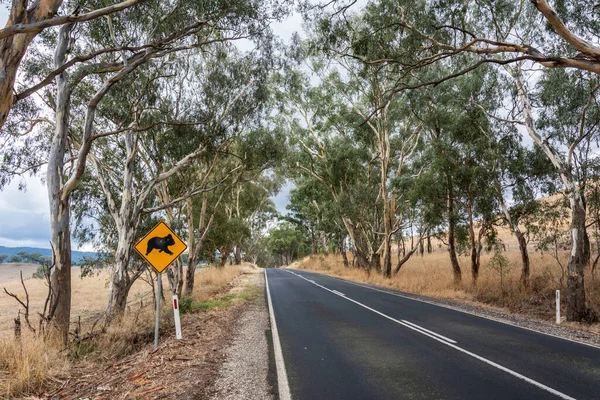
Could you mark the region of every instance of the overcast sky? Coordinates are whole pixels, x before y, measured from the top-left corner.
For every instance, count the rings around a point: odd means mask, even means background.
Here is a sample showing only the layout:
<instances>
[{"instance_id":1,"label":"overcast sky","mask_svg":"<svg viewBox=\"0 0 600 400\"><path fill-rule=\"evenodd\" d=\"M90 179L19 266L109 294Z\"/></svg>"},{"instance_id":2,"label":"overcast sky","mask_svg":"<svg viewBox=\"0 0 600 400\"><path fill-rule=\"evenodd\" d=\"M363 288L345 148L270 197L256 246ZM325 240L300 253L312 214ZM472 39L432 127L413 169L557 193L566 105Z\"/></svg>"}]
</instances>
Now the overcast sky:
<instances>
[{"instance_id":1,"label":"overcast sky","mask_svg":"<svg viewBox=\"0 0 600 400\"><path fill-rule=\"evenodd\" d=\"M18 247L22 246L48 248L50 239L49 230L49 210L46 187L42 183L39 177L35 178L24 178L27 187L25 191L20 191L18 187L21 180L17 177L14 181L0 192L0 246ZM290 39L294 32L300 32L302 28L302 19L300 15L294 14L284 21L273 25L273 31L285 41ZM292 185L286 184L278 195L273 198L279 212L285 212L285 208L288 203L288 195ZM0 3L0 26L4 26L8 18L8 5ZM90 245L83 245L82 250L91 250ZM74 250L79 248L73 243Z\"/></svg>"}]
</instances>

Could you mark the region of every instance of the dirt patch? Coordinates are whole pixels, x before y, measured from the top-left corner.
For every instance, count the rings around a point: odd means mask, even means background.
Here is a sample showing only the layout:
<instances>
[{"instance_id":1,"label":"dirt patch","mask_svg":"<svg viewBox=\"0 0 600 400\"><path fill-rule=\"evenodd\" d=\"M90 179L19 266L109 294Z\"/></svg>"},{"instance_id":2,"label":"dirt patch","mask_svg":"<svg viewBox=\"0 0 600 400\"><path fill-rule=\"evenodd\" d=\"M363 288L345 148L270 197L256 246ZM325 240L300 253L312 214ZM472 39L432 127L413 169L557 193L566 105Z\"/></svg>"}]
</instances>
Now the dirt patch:
<instances>
[{"instance_id":1,"label":"dirt patch","mask_svg":"<svg viewBox=\"0 0 600 400\"><path fill-rule=\"evenodd\" d=\"M55 386L42 395L46 399L78 399L82 398L107 399L197 399L210 397L210 386L217 379L221 366L226 358L225 350L234 338L237 318L253 303L236 296L228 307L216 308L206 312L189 313L182 316L182 328L183 340L178 341L174 339L174 329L161 332L162 337L157 351L153 351L153 344L149 343L140 351L117 362L97 362L73 367L70 377L57 381ZM256 269L237 278L229 288L213 297L239 292L238 288L247 286L249 281L260 270Z\"/></svg>"}]
</instances>

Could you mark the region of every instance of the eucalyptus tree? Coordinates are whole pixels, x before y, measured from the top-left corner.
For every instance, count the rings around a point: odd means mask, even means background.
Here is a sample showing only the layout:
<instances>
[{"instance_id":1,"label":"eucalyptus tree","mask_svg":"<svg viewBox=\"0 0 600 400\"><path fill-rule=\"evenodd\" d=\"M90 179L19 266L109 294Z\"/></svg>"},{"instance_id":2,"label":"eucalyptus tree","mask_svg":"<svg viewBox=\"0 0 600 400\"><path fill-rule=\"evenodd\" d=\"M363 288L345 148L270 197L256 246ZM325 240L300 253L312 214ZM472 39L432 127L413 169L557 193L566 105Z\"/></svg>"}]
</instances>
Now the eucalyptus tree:
<instances>
[{"instance_id":1,"label":"eucalyptus tree","mask_svg":"<svg viewBox=\"0 0 600 400\"><path fill-rule=\"evenodd\" d=\"M277 214L276 208L270 197L277 193L281 184L281 177L275 174L261 174L244 182L240 182L234 187L235 195L235 213L236 217L241 219L249 229L250 235L244 240L236 244L235 248L234 259L235 264L238 265L242 262L243 254L247 258L254 254L256 247L263 236L269 223Z\"/></svg>"},{"instance_id":2,"label":"eucalyptus tree","mask_svg":"<svg viewBox=\"0 0 600 400\"><path fill-rule=\"evenodd\" d=\"M518 63L531 62L546 71L554 69L573 70L593 75L600 73L600 63L597 58L600 51L597 37L592 33L598 28L592 12L596 4L590 2L558 2L556 11L546 0L525 1L411 2L393 2L382 0L368 5L364 11L371 23L367 31L371 39L368 53L359 41L350 46L338 46L338 37L345 27L345 8L332 19L330 13L321 24L330 32L329 47L336 53L359 60L366 65L391 65L397 68L399 78L412 77L409 81L399 79L393 91L397 93L439 84L470 72L485 64L505 65L514 77L525 115L524 121L529 135L555 166L567 190L571 194L572 224L571 257L569 263L569 301L568 320L581 320L587 314L583 276L584 263L588 260L584 227L585 205L573 175L569 149L563 161L552 146L539 135L533 123L533 109L527 95L526 79ZM442 74L430 74L441 66L451 66ZM562 144L575 149L581 142L575 138L575 142ZM462 63L452 62L457 58L467 61ZM539 23L540 17L546 24Z\"/></svg>"},{"instance_id":3,"label":"eucalyptus tree","mask_svg":"<svg viewBox=\"0 0 600 400\"><path fill-rule=\"evenodd\" d=\"M236 140L256 117L262 91L260 83L254 76L263 70L254 68L253 56L244 57L220 45L216 44L204 50L204 56L192 58L195 63L193 71L160 65L145 77L139 77L123 88L130 100L136 94L144 100L133 101L131 113L138 113L135 126L156 126L143 133L134 129L122 135L101 139L106 143L98 144L90 156L96 177L108 201L108 209L114 221L118 236L118 243L115 253L107 310L110 315L124 311L129 289L137 276L129 276L129 267L134 245L139 233L137 228L144 214L163 215L171 226L183 228L182 209L184 202L196 195L204 195L224 184L229 186L246 165L239 162L222 162L233 154ZM167 272L172 292L180 295L183 288L184 276L181 260L177 260ZM192 219L189 239L193 269L197 260ZM125 99L115 94L114 104L122 106ZM204 226L205 231L198 239L200 244L208 228ZM239 88L240 79L248 83ZM178 90L167 91L175 84ZM170 64L185 57L169 60ZM202 62L200 57L209 58Z\"/></svg>"},{"instance_id":4,"label":"eucalyptus tree","mask_svg":"<svg viewBox=\"0 0 600 400\"><path fill-rule=\"evenodd\" d=\"M380 268L378 249L380 245L381 211L381 203L378 199L380 175L376 156L376 138L361 124L362 120L350 110L339 91L339 86L332 90L335 79L312 88L307 77L298 72L292 72L284 76L278 76L276 84L280 87L280 101L282 105L278 119L278 123L289 132L289 155L287 159L287 168L293 179L305 179L317 181L327 193L330 199L340 211L341 220L352 242L354 251L359 267L365 269Z\"/></svg>"},{"instance_id":5,"label":"eucalyptus tree","mask_svg":"<svg viewBox=\"0 0 600 400\"><path fill-rule=\"evenodd\" d=\"M31 88L26 89L20 88L15 94L15 85L21 63L34 39L45 29L56 26L93 20L125 10L139 3L143 0L127 0L108 5L103 2L89 1L84 5L80 2L56 0L43 0L37 1L32 4L26 0L12 1L7 23L0 33L0 129L4 125L12 108L16 102L23 100L32 94ZM61 72L57 69L48 73L43 80L48 84ZM41 121L35 119L29 122L30 129Z\"/></svg>"},{"instance_id":6,"label":"eucalyptus tree","mask_svg":"<svg viewBox=\"0 0 600 400\"><path fill-rule=\"evenodd\" d=\"M319 182L313 179L300 176L295 179L295 188L291 190L289 200L291 201L287 207L289 214L285 219L296 224L310 235L312 247L312 253L316 255L319 251L319 241L321 237L329 236L334 237L339 236L337 230L341 224L345 238L347 234L343 226L341 214L336 202L332 200L330 195L325 187Z\"/></svg>"},{"instance_id":7,"label":"eucalyptus tree","mask_svg":"<svg viewBox=\"0 0 600 400\"><path fill-rule=\"evenodd\" d=\"M51 141L38 131L28 132L25 138L15 138L8 155L11 166L5 172L10 173L15 170L35 169L40 163L47 162L47 181L51 214L51 240L56 256L56 267L52 276L55 292L52 301L56 307L55 322L65 342L68 338L68 327L70 312L70 197L84 175L87 159L93 144L98 139L132 130L134 114L123 116L117 120L97 119L97 113L106 95L141 66L174 53L194 48L200 49L216 42L226 42L265 33L273 10L256 3L234 2L225 4L200 2L166 2L146 1L142 8L135 8L103 20L97 20L87 25L67 24L60 28L55 46L52 40L47 42L48 46L55 47L53 64L47 57L40 57L36 64L47 63L57 70L54 96L47 92L48 106L55 119ZM35 145L47 151L47 158L38 153L35 160L21 158L24 150L38 140ZM71 122L71 115L76 112L84 117L81 125ZM42 49L41 54L49 52ZM38 84L43 86L48 82Z\"/></svg>"},{"instance_id":8,"label":"eucalyptus tree","mask_svg":"<svg viewBox=\"0 0 600 400\"><path fill-rule=\"evenodd\" d=\"M305 231L296 225L288 222L284 221L270 229L267 238L268 247L275 255L279 256L279 265L288 265L297 259L306 255L310 246L308 238Z\"/></svg>"}]
</instances>

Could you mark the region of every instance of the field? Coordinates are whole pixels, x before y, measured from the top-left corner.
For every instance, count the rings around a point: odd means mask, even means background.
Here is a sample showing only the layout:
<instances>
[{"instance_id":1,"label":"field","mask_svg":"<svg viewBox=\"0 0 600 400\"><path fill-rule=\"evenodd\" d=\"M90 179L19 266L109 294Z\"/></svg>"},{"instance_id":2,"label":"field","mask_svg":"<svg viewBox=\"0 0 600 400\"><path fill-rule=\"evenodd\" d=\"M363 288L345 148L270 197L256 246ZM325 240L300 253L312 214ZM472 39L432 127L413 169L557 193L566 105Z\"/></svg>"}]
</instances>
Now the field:
<instances>
[{"instance_id":1,"label":"field","mask_svg":"<svg viewBox=\"0 0 600 400\"><path fill-rule=\"evenodd\" d=\"M89 360L115 360L135 352L142 346L151 341L153 336L154 308L151 286L140 278L131 289L126 315L119 324L111 324L105 333L66 351L31 334L27 329L23 320L23 335L21 343L13 339L13 319L17 314L17 302L2 292L0 298L0 398L9 395L32 394L38 391L56 376L69 378L71 368ZM72 283L72 322L76 321L81 317L83 334L89 332L91 322L101 315L105 307L108 289L108 272L104 271L92 277L79 278L79 269L74 268ZM197 302L204 302L221 291L249 267L244 265L240 267L210 268L196 270L195 287L192 299ZM46 293L44 279L30 279L25 281L30 297L32 313L41 310ZM163 276L163 286L167 300L163 308L161 324L170 329L172 324L172 311L168 295L169 287L167 277ZM0 285L22 297L23 293L20 280L0 283ZM35 313L31 320L36 327L38 318Z\"/></svg>"},{"instance_id":2,"label":"field","mask_svg":"<svg viewBox=\"0 0 600 400\"><path fill-rule=\"evenodd\" d=\"M13 281L18 281L20 278L20 271L23 271L23 279L30 279L33 273L37 270L37 264L21 263L2 263L0 266L0 284L4 285Z\"/></svg>"},{"instance_id":3,"label":"field","mask_svg":"<svg viewBox=\"0 0 600 400\"><path fill-rule=\"evenodd\" d=\"M13 321L20 307L16 301L5 294L3 288L15 294L25 301L25 295L19 277L19 271L23 270L23 276L30 299L30 311L34 316L31 321L38 323L37 313L42 311L47 291L45 279L30 279L37 266L30 264L1 264L0 282L0 338L13 332ZM97 314L103 310L106 305L108 291L109 273L104 269L99 274L89 277L80 278L80 268L75 266L72 270L72 321L75 322L80 317L84 320ZM151 297L152 291L150 285L142 280L137 280L130 291L129 302L131 303L146 299L147 304L151 305L153 301ZM164 282L168 284L165 277Z\"/></svg>"},{"instance_id":4,"label":"field","mask_svg":"<svg viewBox=\"0 0 600 400\"><path fill-rule=\"evenodd\" d=\"M516 242L510 246L510 241L506 251L502 253L508 262L502 272L489 266L493 253L482 253L479 278L476 285L472 284L469 256L465 255L459 256L462 273L462 283L454 285L452 271L447 250L438 247L430 254L426 253L422 256L416 254L403 266L398 274L390 279L383 278L377 271L369 273L361 269L344 266L340 255L318 256L308 257L292 265L293 268L312 270L356 281L375 284L417 294L439 298L471 302L484 306L495 307L552 322L555 316L555 289L566 290L566 273L551 255L535 252L530 244L531 276L530 289L524 289L519 280L521 272L521 259ZM596 311L600 311L600 285L596 276L593 303L590 270L586 272L587 299ZM568 261L568 253L563 253L558 256L565 269ZM600 333L600 324L595 324L584 328ZM565 295L563 291L562 298L563 316L565 311ZM352 254L348 253L349 259L352 263Z\"/></svg>"}]
</instances>

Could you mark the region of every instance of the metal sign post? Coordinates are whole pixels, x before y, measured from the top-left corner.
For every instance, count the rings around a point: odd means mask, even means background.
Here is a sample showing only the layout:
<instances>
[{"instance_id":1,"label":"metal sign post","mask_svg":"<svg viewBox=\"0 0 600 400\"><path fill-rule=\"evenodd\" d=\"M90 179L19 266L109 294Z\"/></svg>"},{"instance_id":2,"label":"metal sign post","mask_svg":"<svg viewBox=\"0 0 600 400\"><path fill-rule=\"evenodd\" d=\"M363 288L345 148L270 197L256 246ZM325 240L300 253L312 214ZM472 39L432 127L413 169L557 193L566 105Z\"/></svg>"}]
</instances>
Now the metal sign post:
<instances>
[{"instance_id":1,"label":"metal sign post","mask_svg":"<svg viewBox=\"0 0 600 400\"><path fill-rule=\"evenodd\" d=\"M154 347L155 351L158 347L159 330L160 316L160 302L162 295L162 275L159 273L157 273L157 283L156 306L156 314L155 324Z\"/></svg>"},{"instance_id":2,"label":"metal sign post","mask_svg":"<svg viewBox=\"0 0 600 400\"><path fill-rule=\"evenodd\" d=\"M156 313L155 327L154 350L158 348L159 329L160 319L160 301L162 297L162 279L161 275L168 267L178 257L187 249L187 245L177 235L170 227L163 222L159 222L155 227L148 232L134 247L138 254L152 266L157 273ZM181 328L177 328L177 338L181 340ZM178 307L177 310L176 320L178 325L179 320Z\"/></svg>"}]
</instances>

